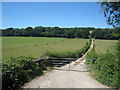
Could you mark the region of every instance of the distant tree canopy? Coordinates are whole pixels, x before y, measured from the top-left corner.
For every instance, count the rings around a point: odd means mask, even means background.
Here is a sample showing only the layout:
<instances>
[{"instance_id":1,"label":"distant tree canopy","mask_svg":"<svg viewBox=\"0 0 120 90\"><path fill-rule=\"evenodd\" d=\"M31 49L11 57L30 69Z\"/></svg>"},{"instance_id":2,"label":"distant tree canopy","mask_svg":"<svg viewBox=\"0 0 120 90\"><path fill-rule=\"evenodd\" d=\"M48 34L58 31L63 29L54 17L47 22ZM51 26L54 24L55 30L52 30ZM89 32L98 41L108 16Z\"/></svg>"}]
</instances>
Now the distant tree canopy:
<instances>
[{"instance_id":1,"label":"distant tree canopy","mask_svg":"<svg viewBox=\"0 0 120 90\"><path fill-rule=\"evenodd\" d=\"M2 30L2 36L26 36L41 37L55 37L70 38L90 38L90 35L91 36L98 39L118 39L117 30L115 29L109 29L105 28L107 29L99 28L88 27L84 28L67 28L51 27L46 27L38 26L34 28L30 27L20 29L18 28L9 28ZM91 35L90 34L90 32L92 32Z\"/></svg>"},{"instance_id":2,"label":"distant tree canopy","mask_svg":"<svg viewBox=\"0 0 120 90\"><path fill-rule=\"evenodd\" d=\"M46 27L38 26L34 28L30 27L28 27L24 29L22 28L23 29L15 28L9 28L2 30L2 35L5 36L29 36L44 37L59 37L74 38L89 38L90 32L89 34L89 30L93 30L95 28L66 28L52 27Z\"/></svg>"},{"instance_id":3,"label":"distant tree canopy","mask_svg":"<svg viewBox=\"0 0 120 90\"><path fill-rule=\"evenodd\" d=\"M119 39L118 32L117 34L117 29L101 29L97 28L99 29L94 29L94 30L91 35L91 36L96 38L97 39Z\"/></svg>"}]
</instances>

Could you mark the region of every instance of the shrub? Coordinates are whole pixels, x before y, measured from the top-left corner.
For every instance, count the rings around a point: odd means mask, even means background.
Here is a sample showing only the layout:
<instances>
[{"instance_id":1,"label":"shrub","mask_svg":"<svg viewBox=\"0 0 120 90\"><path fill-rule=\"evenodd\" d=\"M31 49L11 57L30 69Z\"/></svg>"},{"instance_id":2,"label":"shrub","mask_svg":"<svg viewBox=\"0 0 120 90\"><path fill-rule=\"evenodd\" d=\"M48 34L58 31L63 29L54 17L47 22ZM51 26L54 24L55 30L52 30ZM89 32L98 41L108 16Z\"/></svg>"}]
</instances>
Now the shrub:
<instances>
[{"instance_id":1,"label":"shrub","mask_svg":"<svg viewBox=\"0 0 120 90\"><path fill-rule=\"evenodd\" d=\"M39 67L43 70L47 70L47 67L52 67L53 65L53 63L48 59L44 59L39 62Z\"/></svg>"},{"instance_id":2,"label":"shrub","mask_svg":"<svg viewBox=\"0 0 120 90\"><path fill-rule=\"evenodd\" d=\"M95 50L93 49L88 53L87 58L92 59L96 59L95 63L92 64L92 67L90 67L92 71L92 73L91 71L92 75L96 78L95 79L102 83L111 87L117 88L120 87L119 81L120 75L119 77L120 68L118 64L118 59L116 54L114 53L107 52L106 54L97 55ZM90 65L91 64L87 64L88 68ZM89 62L88 60L87 62Z\"/></svg>"},{"instance_id":3,"label":"shrub","mask_svg":"<svg viewBox=\"0 0 120 90\"><path fill-rule=\"evenodd\" d=\"M118 59L116 55L116 54L108 52L109 53L107 53L103 55L98 56L98 57L94 65L93 64L94 72L95 72L94 75L95 78L102 83L109 86L117 88L120 87L119 82L119 76L120 78L119 73L120 68L118 64Z\"/></svg>"},{"instance_id":4,"label":"shrub","mask_svg":"<svg viewBox=\"0 0 120 90\"><path fill-rule=\"evenodd\" d=\"M17 89L21 87L25 83L29 81L37 76L42 74L42 72L41 68L37 66L35 62L34 63L35 58L29 57L24 57L20 56L22 57L11 58L7 60L3 60L3 64L2 75L3 84L1 85L3 85L3 89L7 90L8 89L12 89L10 90L14 89Z\"/></svg>"},{"instance_id":5,"label":"shrub","mask_svg":"<svg viewBox=\"0 0 120 90\"><path fill-rule=\"evenodd\" d=\"M87 58L89 59L96 60L98 56L94 48L87 54Z\"/></svg>"},{"instance_id":6,"label":"shrub","mask_svg":"<svg viewBox=\"0 0 120 90\"><path fill-rule=\"evenodd\" d=\"M87 60L86 63L85 63L88 68L93 71L93 67L92 67L96 60L98 55L97 54L94 48L87 54L87 59L91 59L92 60Z\"/></svg>"},{"instance_id":7,"label":"shrub","mask_svg":"<svg viewBox=\"0 0 120 90\"><path fill-rule=\"evenodd\" d=\"M49 51L45 53L45 56L53 57L60 58L69 57L69 53L67 52L53 52Z\"/></svg>"}]
</instances>

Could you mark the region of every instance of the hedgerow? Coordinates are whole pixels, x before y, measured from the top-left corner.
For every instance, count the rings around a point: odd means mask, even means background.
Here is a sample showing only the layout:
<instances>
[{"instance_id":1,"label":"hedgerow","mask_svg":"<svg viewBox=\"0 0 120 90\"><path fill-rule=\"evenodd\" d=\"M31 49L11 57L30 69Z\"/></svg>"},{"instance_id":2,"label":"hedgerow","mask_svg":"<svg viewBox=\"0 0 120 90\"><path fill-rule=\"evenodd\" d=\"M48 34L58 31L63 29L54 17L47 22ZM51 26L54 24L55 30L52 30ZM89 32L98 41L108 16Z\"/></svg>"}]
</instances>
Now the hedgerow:
<instances>
[{"instance_id":1,"label":"hedgerow","mask_svg":"<svg viewBox=\"0 0 120 90\"><path fill-rule=\"evenodd\" d=\"M3 60L2 79L2 88L6 90L11 90L20 88L25 83L29 81L37 76L42 74L43 73L41 68L34 62L35 58L30 57L26 57L20 56L22 57L17 57L11 58L7 60Z\"/></svg>"},{"instance_id":2,"label":"hedgerow","mask_svg":"<svg viewBox=\"0 0 120 90\"><path fill-rule=\"evenodd\" d=\"M119 73L120 68L118 64L118 59L116 54L115 53L111 53L109 52L103 55L98 56L98 57L94 65L93 64L94 73L95 71L94 76L95 78L102 83L111 87L115 87L116 88L120 87L119 82L119 76L120 78Z\"/></svg>"}]
</instances>

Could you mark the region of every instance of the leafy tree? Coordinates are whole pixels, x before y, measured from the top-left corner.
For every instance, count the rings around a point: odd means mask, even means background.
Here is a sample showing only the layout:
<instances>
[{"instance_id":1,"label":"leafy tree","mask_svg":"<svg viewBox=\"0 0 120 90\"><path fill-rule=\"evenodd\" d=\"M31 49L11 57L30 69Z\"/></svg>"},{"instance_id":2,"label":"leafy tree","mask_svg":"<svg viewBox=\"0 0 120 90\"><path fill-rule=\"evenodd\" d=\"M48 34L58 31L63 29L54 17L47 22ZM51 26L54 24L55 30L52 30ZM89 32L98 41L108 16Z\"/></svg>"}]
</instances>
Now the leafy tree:
<instances>
[{"instance_id":1,"label":"leafy tree","mask_svg":"<svg viewBox=\"0 0 120 90\"><path fill-rule=\"evenodd\" d=\"M103 12L105 17L107 18L107 22L108 24L113 26L114 27L120 27L120 5L120 1L118 0L119 2L105 2L107 0L103 0L104 2L100 2L101 8L102 8L102 12ZM113 1L114 0L112 0L112 1Z\"/></svg>"},{"instance_id":2,"label":"leafy tree","mask_svg":"<svg viewBox=\"0 0 120 90\"><path fill-rule=\"evenodd\" d=\"M78 27L72 28L67 28L51 27L46 27L38 26L34 28L30 27L28 27L24 29L23 27L22 29L16 28L8 28L4 30L3 31L2 29L3 33L2 32L3 36L28 36L43 37L58 37L73 38L89 38L90 33L92 30L92 36L99 39L118 39L118 37L120 37L118 34L119 29L111 29L95 28L91 27L81 28L76 28Z\"/></svg>"},{"instance_id":3,"label":"leafy tree","mask_svg":"<svg viewBox=\"0 0 120 90\"><path fill-rule=\"evenodd\" d=\"M119 2L114 2L114 0L110 0L113 2L105 2L107 0L103 0L104 2L100 2L101 8L104 14L104 15L107 19L108 24L113 26L113 27L117 28L118 36L120 36L120 1L118 0L117 1ZM120 38L118 41L118 53L120 53L120 44L119 46Z\"/></svg>"},{"instance_id":4,"label":"leafy tree","mask_svg":"<svg viewBox=\"0 0 120 90\"><path fill-rule=\"evenodd\" d=\"M89 34L89 30L81 30L82 39L83 38L89 38L90 32Z\"/></svg>"},{"instance_id":5,"label":"leafy tree","mask_svg":"<svg viewBox=\"0 0 120 90\"><path fill-rule=\"evenodd\" d=\"M26 30L25 31L27 32L27 36L31 36L32 34L33 28L32 27L28 27L24 29Z\"/></svg>"},{"instance_id":6,"label":"leafy tree","mask_svg":"<svg viewBox=\"0 0 120 90\"><path fill-rule=\"evenodd\" d=\"M92 37L95 37L97 39L118 39L120 37L117 35L117 31L116 30L118 29L106 29L96 28L98 29L94 29L94 31L92 33Z\"/></svg>"}]
</instances>

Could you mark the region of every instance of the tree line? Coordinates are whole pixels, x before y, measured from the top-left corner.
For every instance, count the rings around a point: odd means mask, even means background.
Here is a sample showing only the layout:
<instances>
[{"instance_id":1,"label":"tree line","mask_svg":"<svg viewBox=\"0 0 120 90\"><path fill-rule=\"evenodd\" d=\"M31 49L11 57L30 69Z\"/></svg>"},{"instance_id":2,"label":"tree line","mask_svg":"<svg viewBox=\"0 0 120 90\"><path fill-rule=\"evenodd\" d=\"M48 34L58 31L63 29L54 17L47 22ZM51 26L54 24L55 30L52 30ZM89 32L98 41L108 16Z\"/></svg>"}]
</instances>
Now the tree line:
<instances>
[{"instance_id":1,"label":"tree line","mask_svg":"<svg viewBox=\"0 0 120 90\"><path fill-rule=\"evenodd\" d=\"M110 29L106 29L96 28L98 29L94 29L94 30L91 34L91 36L96 38L97 39L119 39L120 38L119 34L120 32L120 28Z\"/></svg>"},{"instance_id":2,"label":"tree line","mask_svg":"<svg viewBox=\"0 0 120 90\"><path fill-rule=\"evenodd\" d=\"M34 28L30 27L18 29L20 28L11 28L3 29L2 32L2 36L26 36L41 37L55 37L70 38L88 38L93 37L99 39L117 39L119 38L117 34L118 29L111 29L105 28L107 29L99 28L90 27L82 28L77 27L73 28L68 28L52 27L46 27L38 26Z\"/></svg>"}]
</instances>

